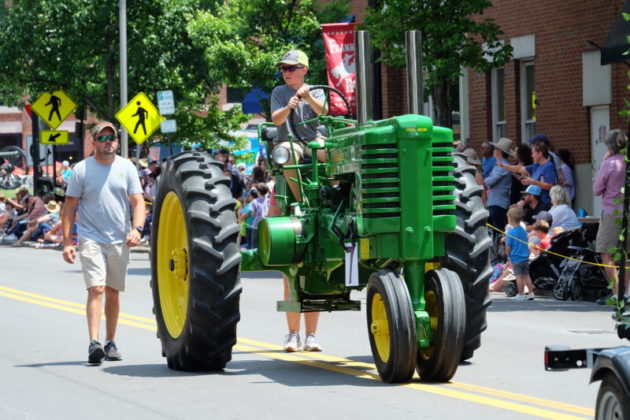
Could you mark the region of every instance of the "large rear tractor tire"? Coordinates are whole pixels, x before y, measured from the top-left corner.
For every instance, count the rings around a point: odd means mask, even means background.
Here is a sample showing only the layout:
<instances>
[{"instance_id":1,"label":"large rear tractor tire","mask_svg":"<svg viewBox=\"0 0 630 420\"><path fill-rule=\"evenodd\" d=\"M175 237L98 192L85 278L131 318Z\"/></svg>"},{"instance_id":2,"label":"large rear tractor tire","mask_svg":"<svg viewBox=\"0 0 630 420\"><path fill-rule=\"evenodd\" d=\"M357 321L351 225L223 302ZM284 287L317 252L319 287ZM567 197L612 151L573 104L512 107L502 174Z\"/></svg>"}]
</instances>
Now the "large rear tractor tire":
<instances>
[{"instance_id":1,"label":"large rear tractor tire","mask_svg":"<svg viewBox=\"0 0 630 420\"><path fill-rule=\"evenodd\" d=\"M422 381L429 382L445 382L450 380L454 375L460 362L464 344L466 322L465 297L461 282L456 273L448 269L440 268L426 273L425 290L424 294L426 306L426 310L429 314L432 339L430 347L417 350L417 370Z\"/></svg>"},{"instance_id":2,"label":"large rear tractor tire","mask_svg":"<svg viewBox=\"0 0 630 420\"><path fill-rule=\"evenodd\" d=\"M486 317L486 311L491 302L489 295L489 279L493 273L489 261L489 255L492 242L486 226L488 212L484 207L482 200L483 188L475 181L475 169L466 163L463 156L456 154L454 158L456 185L455 196L457 225L454 231L446 235L445 242L446 256L441 259L441 266L455 272L461 281L465 295L466 317L466 328L465 341L461 359L463 361L471 358L474 352L481 344L481 333L487 328Z\"/></svg>"},{"instance_id":3,"label":"large rear tractor tire","mask_svg":"<svg viewBox=\"0 0 630 420\"><path fill-rule=\"evenodd\" d=\"M417 349L415 329L415 318L411 301L405 282L401 276L389 270L380 270L369 277L367 288L367 320L370 344L377 371L384 382L393 383L408 382L413 375Z\"/></svg>"},{"instance_id":4,"label":"large rear tractor tire","mask_svg":"<svg viewBox=\"0 0 630 420\"><path fill-rule=\"evenodd\" d=\"M154 208L151 245L152 273L151 283L159 338L169 367L176 370L195 371L221 370L231 358L233 346L236 342L236 326L240 319L239 304L241 290L240 277L240 250L236 240L239 230L234 211L235 204L229 188L230 180L223 175L222 164L203 152L185 152L169 158L162 170Z\"/></svg>"}]
</instances>

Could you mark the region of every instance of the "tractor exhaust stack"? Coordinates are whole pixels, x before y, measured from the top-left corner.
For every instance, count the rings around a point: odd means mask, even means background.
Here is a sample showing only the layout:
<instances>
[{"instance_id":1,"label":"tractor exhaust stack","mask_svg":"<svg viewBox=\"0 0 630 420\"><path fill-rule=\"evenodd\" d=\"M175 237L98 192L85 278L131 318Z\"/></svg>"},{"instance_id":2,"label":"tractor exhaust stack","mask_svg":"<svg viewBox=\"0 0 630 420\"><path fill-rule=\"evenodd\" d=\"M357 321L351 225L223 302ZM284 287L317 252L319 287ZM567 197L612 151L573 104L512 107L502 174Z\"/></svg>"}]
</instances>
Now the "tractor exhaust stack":
<instances>
[{"instance_id":1,"label":"tractor exhaust stack","mask_svg":"<svg viewBox=\"0 0 630 420\"><path fill-rule=\"evenodd\" d=\"M412 30L405 33L406 46L407 78L407 88L408 110L409 114L418 114L423 115L423 83L422 60L422 35L420 30Z\"/></svg>"},{"instance_id":2,"label":"tractor exhaust stack","mask_svg":"<svg viewBox=\"0 0 630 420\"><path fill-rule=\"evenodd\" d=\"M357 119L360 126L364 125L373 119L372 110L372 70L371 59L372 55L369 32L367 31L357 31L355 35L355 57L356 73Z\"/></svg>"}]
</instances>

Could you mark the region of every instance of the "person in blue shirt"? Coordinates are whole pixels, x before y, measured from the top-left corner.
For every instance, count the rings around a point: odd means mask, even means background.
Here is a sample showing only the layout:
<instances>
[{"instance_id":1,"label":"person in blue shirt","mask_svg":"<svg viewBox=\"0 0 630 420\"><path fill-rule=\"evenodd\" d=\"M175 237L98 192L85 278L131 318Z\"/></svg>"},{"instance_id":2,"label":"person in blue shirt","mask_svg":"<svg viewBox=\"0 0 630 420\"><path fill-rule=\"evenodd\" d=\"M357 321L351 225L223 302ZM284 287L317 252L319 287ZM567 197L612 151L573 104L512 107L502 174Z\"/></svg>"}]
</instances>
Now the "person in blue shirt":
<instances>
[{"instance_id":1,"label":"person in blue shirt","mask_svg":"<svg viewBox=\"0 0 630 420\"><path fill-rule=\"evenodd\" d=\"M516 279L518 294L511 299L521 301L535 299L533 284L529 275L529 248L527 232L521 225L522 209L517 206L513 206L508 211L507 215L509 224L511 228L507 233L506 246L506 253ZM525 286L527 286L529 293L525 297Z\"/></svg>"},{"instance_id":2,"label":"person in blue shirt","mask_svg":"<svg viewBox=\"0 0 630 420\"><path fill-rule=\"evenodd\" d=\"M72 173L72 168L70 167L70 163L66 160L65 159L62 163L62 175L65 180L68 181Z\"/></svg>"},{"instance_id":3,"label":"person in blue shirt","mask_svg":"<svg viewBox=\"0 0 630 420\"><path fill-rule=\"evenodd\" d=\"M501 230L505 228L507 221L506 215L510 202L510 197L512 177L509 171L498 165L495 165L488 176L484 178L484 183L488 190L487 206L490 214L489 221L491 225ZM493 157L496 161L506 165L510 164L507 159L512 153L513 142L511 139L501 138L497 143L493 143Z\"/></svg>"},{"instance_id":4,"label":"person in blue shirt","mask_svg":"<svg viewBox=\"0 0 630 420\"><path fill-rule=\"evenodd\" d=\"M256 189L252 188L247 195L246 200L246 204L242 210L240 210L239 220L245 225L245 234L247 249L252 249L257 248L257 244L254 244L253 240L254 236L253 224L254 222L254 216L251 210L251 205L254 200L258 198L258 193Z\"/></svg>"},{"instance_id":5,"label":"person in blue shirt","mask_svg":"<svg viewBox=\"0 0 630 420\"><path fill-rule=\"evenodd\" d=\"M548 137L544 134L540 133L531 137L528 141L529 144L532 145L536 143L543 143L547 146L548 150L548 155L549 160L553 163L556 173L558 184L563 185L566 180L563 171L561 167L562 163L558 155L552 151L552 147Z\"/></svg>"},{"instance_id":6,"label":"person in blue shirt","mask_svg":"<svg viewBox=\"0 0 630 420\"><path fill-rule=\"evenodd\" d=\"M549 190L557 183L557 174L555 166L549 158L548 146L542 142L537 142L532 147L532 158L534 163L526 166L514 165L506 165L502 163L497 163L497 165L510 171L521 175L521 183L526 186L533 185L540 187L542 191L540 199L546 209L550 208L551 202L549 194Z\"/></svg>"},{"instance_id":7,"label":"person in blue shirt","mask_svg":"<svg viewBox=\"0 0 630 420\"><path fill-rule=\"evenodd\" d=\"M481 146L482 164L483 174L484 178L489 176L496 163L496 159L493 154L494 150L494 147L492 143L488 141L484 141Z\"/></svg>"}]
</instances>

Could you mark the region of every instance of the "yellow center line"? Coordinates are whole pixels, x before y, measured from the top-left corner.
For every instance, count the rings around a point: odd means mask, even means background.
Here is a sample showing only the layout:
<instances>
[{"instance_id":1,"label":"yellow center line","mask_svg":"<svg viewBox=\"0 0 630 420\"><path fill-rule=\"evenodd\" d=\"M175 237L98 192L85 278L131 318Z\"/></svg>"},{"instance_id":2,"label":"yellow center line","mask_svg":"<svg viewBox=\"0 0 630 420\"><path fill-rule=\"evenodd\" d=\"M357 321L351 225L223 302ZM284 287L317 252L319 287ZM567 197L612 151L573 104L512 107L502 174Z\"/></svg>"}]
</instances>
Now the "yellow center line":
<instances>
[{"instance_id":1,"label":"yellow center line","mask_svg":"<svg viewBox=\"0 0 630 420\"><path fill-rule=\"evenodd\" d=\"M2 286L0 286L0 291L8 292L9 294L36 299L45 302L51 303L54 306L49 306L53 309L60 309L57 305L64 305L73 308L77 308L81 310L79 312L71 311L74 313L78 313L85 314L85 304L78 303L55 298L47 296ZM156 327L156 322L154 319L125 313L120 313L119 318L127 318L131 320L147 323ZM129 326L133 324L125 324ZM42 306L48 306L46 305L42 304ZM33 303L32 301L28 303Z\"/></svg>"},{"instance_id":2,"label":"yellow center line","mask_svg":"<svg viewBox=\"0 0 630 420\"><path fill-rule=\"evenodd\" d=\"M445 384L426 384L414 382L396 385L425 392L472 402L545 418L556 419L581 419L585 417L578 417L545 409L552 408L591 417L595 414L593 409L500 390L476 385L457 382L452 382ZM322 353L307 352L299 353L285 353L282 346L242 337L238 337L238 343L234 346L235 350L264 355L271 358L323 369L349 375L360 378L380 381L374 364L355 361ZM85 305L7 287L0 285L0 296L49 308L81 315L85 315ZM121 313L119 317L120 324L151 331L157 331L155 319L129 314ZM547 408L540 408L503 400L496 397L542 406ZM479 394L487 394L492 396L488 397ZM476 394L461 391L475 392Z\"/></svg>"},{"instance_id":3,"label":"yellow center line","mask_svg":"<svg viewBox=\"0 0 630 420\"><path fill-rule=\"evenodd\" d=\"M451 381L447 385L451 387L504 398L540 405L548 407L590 416L594 416L594 410L589 408L559 402L510 392L497 389L459 382ZM370 363L360 362L328 355L322 353L306 352L301 354L307 357L324 361L335 364L340 364L346 367L350 367L362 369L376 370L376 366ZM239 337L237 341L263 348L269 348L277 350L283 350L283 347L276 345L245 338Z\"/></svg>"}]
</instances>

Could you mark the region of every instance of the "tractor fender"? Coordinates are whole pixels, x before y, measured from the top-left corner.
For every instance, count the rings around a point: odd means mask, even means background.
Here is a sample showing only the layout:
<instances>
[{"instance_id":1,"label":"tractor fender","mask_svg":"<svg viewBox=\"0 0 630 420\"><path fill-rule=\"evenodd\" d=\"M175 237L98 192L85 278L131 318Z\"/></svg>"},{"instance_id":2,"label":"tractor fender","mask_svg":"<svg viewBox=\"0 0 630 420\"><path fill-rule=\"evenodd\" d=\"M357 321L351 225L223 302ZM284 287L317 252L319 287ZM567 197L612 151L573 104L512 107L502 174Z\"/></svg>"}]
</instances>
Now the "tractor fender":
<instances>
[{"instance_id":1,"label":"tractor fender","mask_svg":"<svg viewBox=\"0 0 630 420\"><path fill-rule=\"evenodd\" d=\"M611 372L618 378L624 389L626 395L630 395L630 347L618 347L602 350L597 357L593 366L591 374L590 383L601 380L607 372Z\"/></svg>"}]
</instances>

